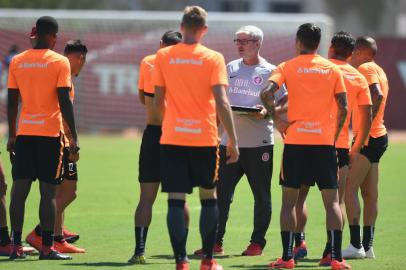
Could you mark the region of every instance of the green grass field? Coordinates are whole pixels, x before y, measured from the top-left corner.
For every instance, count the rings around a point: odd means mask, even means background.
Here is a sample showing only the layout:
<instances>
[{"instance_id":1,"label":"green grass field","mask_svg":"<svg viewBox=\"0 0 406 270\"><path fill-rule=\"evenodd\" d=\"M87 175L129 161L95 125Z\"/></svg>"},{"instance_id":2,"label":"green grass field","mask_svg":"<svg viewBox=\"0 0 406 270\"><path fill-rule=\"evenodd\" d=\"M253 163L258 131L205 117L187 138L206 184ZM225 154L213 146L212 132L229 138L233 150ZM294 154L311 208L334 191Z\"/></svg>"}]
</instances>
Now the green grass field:
<instances>
[{"instance_id":1,"label":"green grass field","mask_svg":"<svg viewBox=\"0 0 406 270\"><path fill-rule=\"evenodd\" d=\"M0 257L0 269L11 270L38 269L45 270L72 269L115 269L123 267L127 269L146 269L151 270L174 269L171 250L165 221L167 207L165 194L160 194L154 207L153 220L148 237L147 248L147 265L128 266L126 262L132 254L134 246L133 225L133 212L138 200L139 187L137 177L139 140L117 137L81 136L81 159L79 163L79 195L77 200L71 205L66 213L66 226L71 230L79 232L82 238L76 244L87 249L87 254L75 255L73 260L60 262L38 261L38 256L32 256L24 261L11 262L5 257ZM406 172L403 168L406 158L406 144L392 144L383 158L381 165L380 200L380 211L376 228L375 251L377 260L366 260L350 261L354 269L382 270L387 269L406 269L406 261L403 251L406 239L406 205L405 201L406 183ZM279 230L280 190L277 179L281 154L281 144L277 143L274 159L275 166L272 186L273 206L273 217L267 236L268 243L261 257L245 257L239 256L248 243L252 227L253 199L245 178L239 184L231 211L225 241L225 255L217 259L227 269L253 270L266 269L269 261L281 256L281 247ZM325 243L325 217L320 195L317 189L312 189L308 200L309 210L309 220L306 233L309 252L309 258L298 265L296 269L329 269L316 267ZM196 192L188 198L191 209L191 226L187 248L189 253L201 246L198 225L200 206ZM39 199L38 182L33 185L26 207L24 235L30 232L38 221L38 205ZM10 166L4 149L5 141L1 144L2 156L7 172L7 180L11 187ZM191 261L191 269L198 269L199 261L192 256ZM347 227L345 227L343 247L349 244Z\"/></svg>"}]
</instances>

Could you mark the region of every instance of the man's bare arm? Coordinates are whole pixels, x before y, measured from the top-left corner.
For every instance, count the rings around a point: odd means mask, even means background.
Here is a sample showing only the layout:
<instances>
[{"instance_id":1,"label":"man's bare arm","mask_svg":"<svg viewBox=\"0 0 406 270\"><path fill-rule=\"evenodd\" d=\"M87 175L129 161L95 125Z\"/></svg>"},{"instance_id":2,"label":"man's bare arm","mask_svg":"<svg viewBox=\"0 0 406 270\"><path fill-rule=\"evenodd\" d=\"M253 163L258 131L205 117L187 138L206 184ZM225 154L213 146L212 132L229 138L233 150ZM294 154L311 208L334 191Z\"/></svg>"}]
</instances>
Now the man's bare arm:
<instances>
[{"instance_id":1,"label":"man's bare arm","mask_svg":"<svg viewBox=\"0 0 406 270\"><path fill-rule=\"evenodd\" d=\"M78 151L79 149L77 143L78 143L78 139L75 124L74 114L73 110L73 106L69 96L70 87L59 87L61 88L57 88L58 98L60 108L63 120L65 121L69 129L72 136L72 140L70 142L70 151L74 153Z\"/></svg>"},{"instance_id":2,"label":"man's bare arm","mask_svg":"<svg viewBox=\"0 0 406 270\"><path fill-rule=\"evenodd\" d=\"M275 113L276 115L281 114L287 113L288 107L288 96L286 95L277 103L275 109Z\"/></svg>"},{"instance_id":3,"label":"man's bare arm","mask_svg":"<svg viewBox=\"0 0 406 270\"><path fill-rule=\"evenodd\" d=\"M153 100L153 105L154 109L160 113L162 118L162 116L164 111L165 101L165 95L166 91L165 87L157 86L155 86L155 94Z\"/></svg>"},{"instance_id":4,"label":"man's bare arm","mask_svg":"<svg viewBox=\"0 0 406 270\"><path fill-rule=\"evenodd\" d=\"M146 105L145 104L144 90L143 89L139 89L138 94L139 100L142 104Z\"/></svg>"},{"instance_id":5,"label":"man's bare arm","mask_svg":"<svg viewBox=\"0 0 406 270\"><path fill-rule=\"evenodd\" d=\"M264 106L267 109L268 113L269 116L273 117L275 113L275 105L274 94L279 87L275 82L271 81L270 81L267 87L264 88L261 92L261 99Z\"/></svg>"},{"instance_id":6,"label":"man's bare arm","mask_svg":"<svg viewBox=\"0 0 406 270\"><path fill-rule=\"evenodd\" d=\"M370 93L372 101L372 120L374 120L380 108L383 98L383 94L380 88L379 84L375 83L369 86Z\"/></svg>"},{"instance_id":7,"label":"man's bare arm","mask_svg":"<svg viewBox=\"0 0 406 270\"><path fill-rule=\"evenodd\" d=\"M362 147L367 139L369 134L370 128L371 128L372 116L371 105L359 105L358 108L360 116L359 121L360 121L359 126L359 130L354 143L351 149L351 152L359 152Z\"/></svg>"},{"instance_id":8,"label":"man's bare arm","mask_svg":"<svg viewBox=\"0 0 406 270\"><path fill-rule=\"evenodd\" d=\"M333 141L337 141L339 135L345 122L347 115L348 111L347 98L347 96L345 92L343 93L339 93L335 95L335 99L338 107L337 122L335 137L334 136L335 140Z\"/></svg>"},{"instance_id":9,"label":"man's bare arm","mask_svg":"<svg viewBox=\"0 0 406 270\"><path fill-rule=\"evenodd\" d=\"M14 151L14 147L16 135L16 123L18 111L19 90L17 89L8 89L8 101L7 110L8 118L9 136L9 140L7 144L7 150L10 152Z\"/></svg>"}]
</instances>

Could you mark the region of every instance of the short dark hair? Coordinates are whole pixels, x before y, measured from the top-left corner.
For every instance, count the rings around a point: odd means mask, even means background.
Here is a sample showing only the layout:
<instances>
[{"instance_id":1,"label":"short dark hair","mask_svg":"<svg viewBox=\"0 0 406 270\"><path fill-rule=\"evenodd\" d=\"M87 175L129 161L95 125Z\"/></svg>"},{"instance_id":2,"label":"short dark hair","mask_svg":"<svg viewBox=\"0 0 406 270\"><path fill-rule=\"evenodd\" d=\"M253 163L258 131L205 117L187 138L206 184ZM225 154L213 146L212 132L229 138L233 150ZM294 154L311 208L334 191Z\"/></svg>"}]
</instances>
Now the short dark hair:
<instances>
[{"instance_id":1,"label":"short dark hair","mask_svg":"<svg viewBox=\"0 0 406 270\"><path fill-rule=\"evenodd\" d=\"M184 14L182 18L182 24L183 24L185 28L193 30L198 30L204 27L206 24L207 13L202 7L198 6L186 6L184 10Z\"/></svg>"},{"instance_id":2,"label":"short dark hair","mask_svg":"<svg viewBox=\"0 0 406 270\"><path fill-rule=\"evenodd\" d=\"M378 50L378 48L376 42L372 37L366 36L361 36L356 39L355 45L355 49L365 50L365 49L370 51L371 52L373 56L375 56Z\"/></svg>"},{"instance_id":3,"label":"short dark hair","mask_svg":"<svg viewBox=\"0 0 406 270\"><path fill-rule=\"evenodd\" d=\"M350 34L346 32L342 31L335 33L331 41L331 47L333 48L334 52L335 55L340 57L346 59L351 56L354 48L355 42L355 38Z\"/></svg>"},{"instance_id":4,"label":"short dark hair","mask_svg":"<svg viewBox=\"0 0 406 270\"><path fill-rule=\"evenodd\" d=\"M296 39L301 42L301 43L306 49L311 50L316 50L318 47L320 42L321 36L321 29L317 26L314 24L310 23L306 23L299 26L296 36Z\"/></svg>"},{"instance_id":5,"label":"short dark hair","mask_svg":"<svg viewBox=\"0 0 406 270\"><path fill-rule=\"evenodd\" d=\"M82 54L86 54L88 51L86 45L85 45L80 41L82 40L70 40L65 44L64 54L67 54L77 52Z\"/></svg>"},{"instance_id":6,"label":"short dark hair","mask_svg":"<svg viewBox=\"0 0 406 270\"><path fill-rule=\"evenodd\" d=\"M170 45L175 45L182 41L182 34L179 32L171 30L164 33L161 39L162 43L169 46Z\"/></svg>"},{"instance_id":7,"label":"short dark hair","mask_svg":"<svg viewBox=\"0 0 406 270\"><path fill-rule=\"evenodd\" d=\"M56 34L58 31L58 24L55 18L48 16L42 16L44 17L40 17L36 22L36 26L37 36L39 37L43 37L50 34Z\"/></svg>"}]
</instances>

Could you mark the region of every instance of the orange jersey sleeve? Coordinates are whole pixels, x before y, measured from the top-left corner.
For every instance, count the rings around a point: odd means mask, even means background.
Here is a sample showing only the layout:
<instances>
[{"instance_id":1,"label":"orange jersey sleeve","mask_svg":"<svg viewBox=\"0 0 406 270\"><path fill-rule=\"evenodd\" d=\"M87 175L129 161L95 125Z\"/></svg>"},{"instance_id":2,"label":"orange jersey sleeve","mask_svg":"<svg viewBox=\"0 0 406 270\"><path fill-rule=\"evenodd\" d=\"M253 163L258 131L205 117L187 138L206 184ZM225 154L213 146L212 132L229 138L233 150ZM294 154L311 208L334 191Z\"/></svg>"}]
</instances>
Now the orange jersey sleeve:
<instances>
[{"instance_id":1,"label":"orange jersey sleeve","mask_svg":"<svg viewBox=\"0 0 406 270\"><path fill-rule=\"evenodd\" d=\"M69 60L65 57L66 58L61 58L59 66L59 70L57 82L57 88L62 87L67 87L71 88L72 84L71 79L71 72Z\"/></svg>"},{"instance_id":2,"label":"orange jersey sleeve","mask_svg":"<svg viewBox=\"0 0 406 270\"><path fill-rule=\"evenodd\" d=\"M366 79L369 85L376 83L379 84L379 79L378 75L374 69L373 66L366 64L367 65L363 64L364 65L359 66L358 70Z\"/></svg>"},{"instance_id":3,"label":"orange jersey sleeve","mask_svg":"<svg viewBox=\"0 0 406 270\"><path fill-rule=\"evenodd\" d=\"M281 64L277 66L276 70L273 71L269 79L269 81L273 81L274 82L280 87L285 83L285 77L283 73L283 68L284 70L285 63L281 63Z\"/></svg>"},{"instance_id":4,"label":"orange jersey sleeve","mask_svg":"<svg viewBox=\"0 0 406 270\"><path fill-rule=\"evenodd\" d=\"M13 58L11 61L8 76L8 88L14 89L18 89L19 88L16 80L14 72L14 68L10 68L16 65L13 63L15 59Z\"/></svg>"},{"instance_id":5,"label":"orange jersey sleeve","mask_svg":"<svg viewBox=\"0 0 406 270\"><path fill-rule=\"evenodd\" d=\"M227 71L224 58L223 55L222 55L218 53L214 55L214 57L212 65L213 65L211 73L211 80L210 82L212 86L217 85L222 85L227 86L228 84L228 80Z\"/></svg>"},{"instance_id":6,"label":"orange jersey sleeve","mask_svg":"<svg viewBox=\"0 0 406 270\"><path fill-rule=\"evenodd\" d=\"M145 56L140 65L139 79L138 84L138 88L146 93L154 94L154 87L152 83L152 74L154 66L155 58L155 54L153 55Z\"/></svg>"}]
</instances>

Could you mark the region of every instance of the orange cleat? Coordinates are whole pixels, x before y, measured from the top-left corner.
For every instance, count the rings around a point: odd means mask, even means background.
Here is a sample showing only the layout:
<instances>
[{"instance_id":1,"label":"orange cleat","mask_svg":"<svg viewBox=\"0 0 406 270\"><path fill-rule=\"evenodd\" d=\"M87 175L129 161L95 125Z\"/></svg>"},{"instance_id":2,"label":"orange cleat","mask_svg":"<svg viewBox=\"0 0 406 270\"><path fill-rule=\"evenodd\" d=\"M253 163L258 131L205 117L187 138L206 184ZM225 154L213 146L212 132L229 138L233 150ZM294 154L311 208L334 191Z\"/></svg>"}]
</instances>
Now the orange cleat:
<instances>
[{"instance_id":1,"label":"orange cleat","mask_svg":"<svg viewBox=\"0 0 406 270\"><path fill-rule=\"evenodd\" d=\"M42 237L37 235L35 232L35 230L34 230L29 234L28 234L26 238L26 242L34 248L38 250L39 251L41 251L42 247Z\"/></svg>"},{"instance_id":2,"label":"orange cleat","mask_svg":"<svg viewBox=\"0 0 406 270\"><path fill-rule=\"evenodd\" d=\"M200 270L223 270L223 267L217 263L214 259L203 259L201 262Z\"/></svg>"},{"instance_id":3,"label":"orange cleat","mask_svg":"<svg viewBox=\"0 0 406 270\"><path fill-rule=\"evenodd\" d=\"M220 245L216 243L213 248L213 254L216 255L223 255L224 253L223 247ZM203 249L199 249L194 252L194 255L203 256L204 254Z\"/></svg>"},{"instance_id":4,"label":"orange cleat","mask_svg":"<svg viewBox=\"0 0 406 270\"><path fill-rule=\"evenodd\" d=\"M307 255L307 249L306 242L304 241L302 241L301 245L297 247L294 247L294 258L295 260L299 260L304 259Z\"/></svg>"},{"instance_id":5,"label":"orange cleat","mask_svg":"<svg viewBox=\"0 0 406 270\"><path fill-rule=\"evenodd\" d=\"M272 262L267 266L271 269L294 269L294 264L295 266L294 259L291 259L287 261L285 261L281 258L278 258L275 262Z\"/></svg>"},{"instance_id":6,"label":"orange cleat","mask_svg":"<svg viewBox=\"0 0 406 270\"><path fill-rule=\"evenodd\" d=\"M340 262L341 261L335 260L333 259L331 262L331 270L343 270L352 269L352 267L350 265L346 263L344 259Z\"/></svg>"},{"instance_id":7,"label":"orange cleat","mask_svg":"<svg viewBox=\"0 0 406 270\"><path fill-rule=\"evenodd\" d=\"M319 265L320 266L331 266L331 255L330 253L328 254L320 260Z\"/></svg>"},{"instance_id":8,"label":"orange cleat","mask_svg":"<svg viewBox=\"0 0 406 270\"><path fill-rule=\"evenodd\" d=\"M76 233L68 231L66 228L63 228L63 236L65 240L69 243L73 243L77 241L78 239L79 241L79 235Z\"/></svg>"},{"instance_id":9,"label":"orange cleat","mask_svg":"<svg viewBox=\"0 0 406 270\"><path fill-rule=\"evenodd\" d=\"M255 243L250 243L247 248L242 252L242 256L258 256L262 255L262 248L259 244Z\"/></svg>"},{"instance_id":10,"label":"orange cleat","mask_svg":"<svg viewBox=\"0 0 406 270\"><path fill-rule=\"evenodd\" d=\"M85 253L85 249L76 247L74 245L70 244L66 241L62 241L62 242L55 241L54 244L54 249L60 253Z\"/></svg>"},{"instance_id":11,"label":"orange cleat","mask_svg":"<svg viewBox=\"0 0 406 270\"><path fill-rule=\"evenodd\" d=\"M189 262L185 260L186 261L182 261L176 264L176 270L189 270Z\"/></svg>"}]
</instances>

